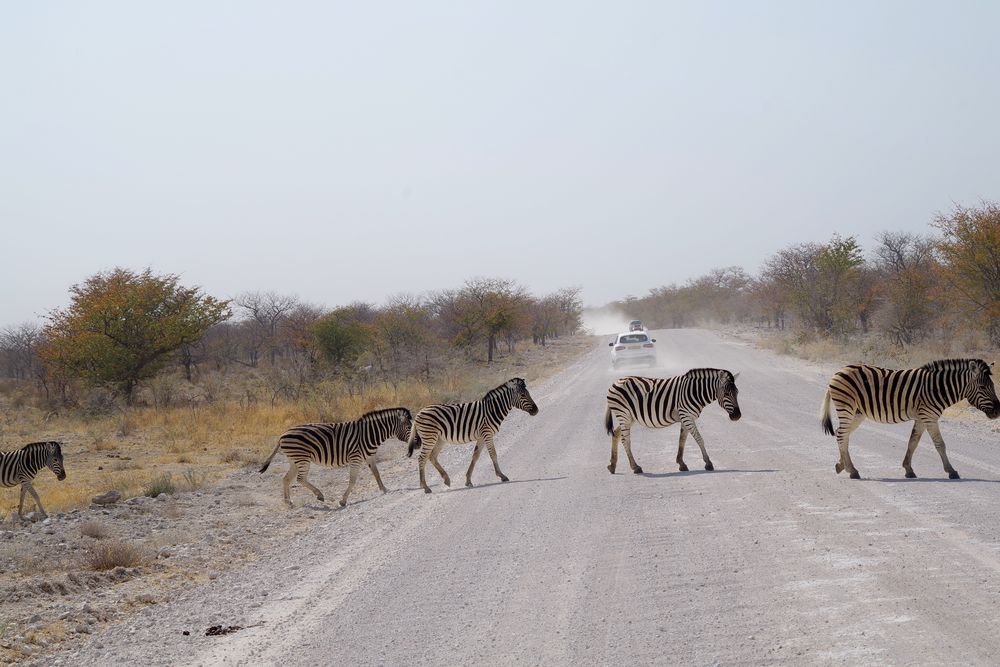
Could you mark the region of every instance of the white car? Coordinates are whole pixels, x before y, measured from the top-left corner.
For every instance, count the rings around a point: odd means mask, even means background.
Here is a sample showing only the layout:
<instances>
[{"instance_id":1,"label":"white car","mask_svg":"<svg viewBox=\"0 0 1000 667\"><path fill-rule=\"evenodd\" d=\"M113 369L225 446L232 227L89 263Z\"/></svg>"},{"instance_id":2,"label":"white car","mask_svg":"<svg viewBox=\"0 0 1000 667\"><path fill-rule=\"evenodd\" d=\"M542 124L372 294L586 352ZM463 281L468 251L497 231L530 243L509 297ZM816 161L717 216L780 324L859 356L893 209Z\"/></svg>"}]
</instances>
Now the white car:
<instances>
[{"instance_id":1,"label":"white car","mask_svg":"<svg viewBox=\"0 0 1000 667\"><path fill-rule=\"evenodd\" d=\"M629 363L644 363L648 366L656 365L655 339L650 338L646 332L627 332L618 334L615 340L609 343L611 349L611 360L613 367L617 368L621 365Z\"/></svg>"}]
</instances>

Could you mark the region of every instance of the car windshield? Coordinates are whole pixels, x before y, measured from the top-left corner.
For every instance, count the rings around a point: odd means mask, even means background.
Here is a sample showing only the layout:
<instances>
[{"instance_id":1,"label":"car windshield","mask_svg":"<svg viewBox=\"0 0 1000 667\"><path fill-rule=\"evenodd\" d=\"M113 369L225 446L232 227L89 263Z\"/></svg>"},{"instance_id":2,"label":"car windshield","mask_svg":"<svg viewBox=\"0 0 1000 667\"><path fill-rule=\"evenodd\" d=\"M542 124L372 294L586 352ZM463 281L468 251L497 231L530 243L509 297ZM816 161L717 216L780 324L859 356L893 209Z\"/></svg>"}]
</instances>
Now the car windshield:
<instances>
[{"instance_id":1,"label":"car windshield","mask_svg":"<svg viewBox=\"0 0 1000 667\"><path fill-rule=\"evenodd\" d=\"M631 334L621 335L619 338L619 343L625 344L634 343L644 343L649 340L646 334L635 333L637 334Z\"/></svg>"}]
</instances>

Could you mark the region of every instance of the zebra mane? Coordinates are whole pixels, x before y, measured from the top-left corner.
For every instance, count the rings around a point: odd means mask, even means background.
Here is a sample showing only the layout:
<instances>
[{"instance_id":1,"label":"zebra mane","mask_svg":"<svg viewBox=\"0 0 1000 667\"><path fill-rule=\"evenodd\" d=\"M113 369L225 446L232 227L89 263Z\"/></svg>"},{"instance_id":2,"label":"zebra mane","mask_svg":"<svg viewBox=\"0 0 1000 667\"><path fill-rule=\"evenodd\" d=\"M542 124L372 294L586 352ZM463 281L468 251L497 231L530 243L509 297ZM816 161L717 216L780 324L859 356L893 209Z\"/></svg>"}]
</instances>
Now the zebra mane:
<instances>
[{"instance_id":1,"label":"zebra mane","mask_svg":"<svg viewBox=\"0 0 1000 667\"><path fill-rule=\"evenodd\" d=\"M921 366L919 370L932 371L967 370L970 366L970 362L977 362L986 373L990 373L990 366L984 361L980 359L966 358L955 358L953 359L948 359L932 361Z\"/></svg>"},{"instance_id":2,"label":"zebra mane","mask_svg":"<svg viewBox=\"0 0 1000 667\"><path fill-rule=\"evenodd\" d=\"M370 411L360 416L357 421L376 419L382 416L386 416L390 413L395 413L404 412L408 418L412 419L412 415L409 409L404 407L396 407L392 408L387 408Z\"/></svg>"},{"instance_id":3,"label":"zebra mane","mask_svg":"<svg viewBox=\"0 0 1000 667\"><path fill-rule=\"evenodd\" d=\"M728 370L716 368L696 368L688 371L686 374L692 375L698 377L704 377L721 373L726 373L730 382L735 382L735 379L732 373Z\"/></svg>"},{"instance_id":4,"label":"zebra mane","mask_svg":"<svg viewBox=\"0 0 1000 667\"><path fill-rule=\"evenodd\" d=\"M490 390L484 395L483 400L489 398L507 390L511 389L510 384L513 382L518 383L521 385L525 385L525 381L521 378L515 377L510 379Z\"/></svg>"},{"instance_id":5,"label":"zebra mane","mask_svg":"<svg viewBox=\"0 0 1000 667\"><path fill-rule=\"evenodd\" d=\"M24 452L47 449L49 445L56 445L57 451L61 451L61 444L57 441L40 441L29 443L16 450L7 450L10 451L24 451Z\"/></svg>"}]
</instances>

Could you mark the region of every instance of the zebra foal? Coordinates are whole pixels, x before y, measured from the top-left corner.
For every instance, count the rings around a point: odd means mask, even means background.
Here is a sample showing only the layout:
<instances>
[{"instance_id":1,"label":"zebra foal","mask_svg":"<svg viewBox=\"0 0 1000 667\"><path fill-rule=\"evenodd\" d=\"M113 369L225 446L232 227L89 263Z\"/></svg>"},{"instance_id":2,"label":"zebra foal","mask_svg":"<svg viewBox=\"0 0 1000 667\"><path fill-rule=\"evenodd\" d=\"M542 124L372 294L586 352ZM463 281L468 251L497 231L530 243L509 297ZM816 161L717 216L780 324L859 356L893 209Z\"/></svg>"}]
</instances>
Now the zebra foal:
<instances>
[{"instance_id":1,"label":"zebra foal","mask_svg":"<svg viewBox=\"0 0 1000 667\"><path fill-rule=\"evenodd\" d=\"M419 448L419 477L421 486L426 493L432 493L425 480L425 466L428 458L441 476L446 486L450 486L450 478L438 461L438 455L442 444L461 444L475 441L476 445L466 475L466 487L472 487L471 475L483 448L488 450L497 477L503 482L510 481L499 469L494 439L503 421L513 408L518 408L533 416L539 411L522 378L513 378L486 393L482 399L473 402L457 404L442 404L427 406L416 414L408 449L408 457Z\"/></svg>"},{"instance_id":2,"label":"zebra foal","mask_svg":"<svg viewBox=\"0 0 1000 667\"><path fill-rule=\"evenodd\" d=\"M907 478L915 478L911 463L913 454L924 431L929 432L944 468L952 480L960 477L948 459L938 422L945 409L965 399L992 419L1000 417L1000 401L997 397L992 378L991 365L980 359L949 359L931 362L917 368L897 370L864 365L849 365L832 376L822 404L820 419L824 432L835 436L838 442L840 458L835 467L836 474L846 470L852 479L861 478L848 452L850 434L867 418L880 423L914 422L902 464ZM834 430L830 414L831 402L838 414L838 427Z\"/></svg>"},{"instance_id":3,"label":"zebra foal","mask_svg":"<svg viewBox=\"0 0 1000 667\"><path fill-rule=\"evenodd\" d=\"M718 402L733 422L742 418L737 396L739 392L734 382L738 376L725 369L702 368L690 370L683 374L664 379L633 376L618 379L608 389L604 428L611 437L611 459L607 469L614 475L617 463L619 440L623 445L633 473L638 474L644 472L636 462L631 450L631 427L637 422L650 428L663 428L679 422L681 426L676 461L681 472L689 470L683 459L684 446L689 433L693 436L701 450L706 470L715 470L696 424L701 411L712 402Z\"/></svg>"},{"instance_id":4,"label":"zebra foal","mask_svg":"<svg viewBox=\"0 0 1000 667\"><path fill-rule=\"evenodd\" d=\"M290 485L294 479L313 492L318 500L325 501L324 494L307 480L310 463L336 467L350 466L350 475L348 485L339 503L341 507L345 506L362 466L367 463L382 493L387 492L378 472L374 458L378 448L383 442L393 436L404 442L408 440L412 425L412 416L407 408L400 407L372 411L353 421L336 423L318 423L295 426L280 436L278 444L258 472L264 473L279 450L286 455L290 464L289 469L283 479L283 497L286 504L291 508Z\"/></svg>"},{"instance_id":5,"label":"zebra foal","mask_svg":"<svg viewBox=\"0 0 1000 667\"><path fill-rule=\"evenodd\" d=\"M30 443L18 450L0 453L0 486L7 487L21 485L19 506L17 512L19 518L23 519L22 511L26 492L30 492L43 517L47 516L40 499L31 482L43 468L48 467L61 482L66 477L60 443L56 441Z\"/></svg>"}]
</instances>

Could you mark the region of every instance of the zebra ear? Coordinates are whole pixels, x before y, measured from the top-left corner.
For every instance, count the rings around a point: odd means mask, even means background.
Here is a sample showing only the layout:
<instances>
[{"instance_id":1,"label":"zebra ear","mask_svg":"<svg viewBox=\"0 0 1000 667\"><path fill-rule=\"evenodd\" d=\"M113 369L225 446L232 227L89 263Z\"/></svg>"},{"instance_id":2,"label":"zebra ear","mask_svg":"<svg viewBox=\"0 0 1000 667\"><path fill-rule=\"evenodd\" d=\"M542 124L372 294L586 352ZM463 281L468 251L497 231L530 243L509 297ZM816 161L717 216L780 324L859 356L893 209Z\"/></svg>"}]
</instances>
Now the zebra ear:
<instances>
[{"instance_id":1,"label":"zebra ear","mask_svg":"<svg viewBox=\"0 0 1000 667\"><path fill-rule=\"evenodd\" d=\"M736 372L733 376L734 380L734 382L739 378L740 374L740 372Z\"/></svg>"}]
</instances>

